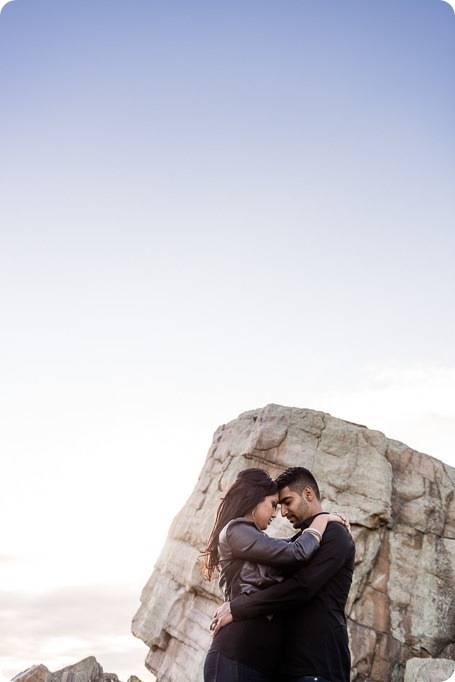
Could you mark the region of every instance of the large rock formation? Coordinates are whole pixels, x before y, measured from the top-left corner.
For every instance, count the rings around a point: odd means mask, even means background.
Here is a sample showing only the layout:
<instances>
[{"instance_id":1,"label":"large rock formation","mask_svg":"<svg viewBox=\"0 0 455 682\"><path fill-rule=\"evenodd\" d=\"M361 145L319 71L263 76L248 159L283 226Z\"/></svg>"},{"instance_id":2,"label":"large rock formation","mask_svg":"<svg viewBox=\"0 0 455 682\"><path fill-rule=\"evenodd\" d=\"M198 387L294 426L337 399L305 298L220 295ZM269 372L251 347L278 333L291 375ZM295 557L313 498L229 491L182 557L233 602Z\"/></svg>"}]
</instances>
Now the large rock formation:
<instances>
[{"instance_id":1,"label":"large rock formation","mask_svg":"<svg viewBox=\"0 0 455 682\"><path fill-rule=\"evenodd\" d=\"M352 681L398 682L403 680L406 660L413 658L455 658L454 615L455 504L454 499L455 469L365 427L336 419L327 414L309 410L269 405L264 408L242 414L238 419L218 428L194 492L174 521L154 571L142 593L141 606L133 621L133 633L150 648L145 663L161 682L200 682L204 655L210 644L209 625L211 616L221 599L217 584L204 582L198 568L198 557L207 540L222 492L243 468L257 466L266 468L273 477L286 467L302 465L310 469L320 483L325 508L347 511L357 546L356 570L347 608L353 664ZM289 534L289 525L276 523L275 535Z\"/></svg>"}]
</instances>

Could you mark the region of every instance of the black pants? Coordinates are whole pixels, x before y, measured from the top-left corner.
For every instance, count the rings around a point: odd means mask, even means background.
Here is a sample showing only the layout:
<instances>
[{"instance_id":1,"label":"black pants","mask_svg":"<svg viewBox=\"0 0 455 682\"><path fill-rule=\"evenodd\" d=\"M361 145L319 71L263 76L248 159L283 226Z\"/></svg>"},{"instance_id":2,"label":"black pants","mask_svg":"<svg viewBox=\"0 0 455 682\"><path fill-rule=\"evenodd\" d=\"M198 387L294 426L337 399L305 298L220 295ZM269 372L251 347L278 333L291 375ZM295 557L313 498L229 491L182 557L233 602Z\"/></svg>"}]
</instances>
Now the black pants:
<instances>
[{"instance_id":1,"label":"black pants","mask_svg":"<svg viewBox=\"0 0 455 682\"><path fill-rule=\"evenodd\" d=\"M322 677L322 675L302 675L299 677L295 677L292 675L284 675L280 678L280 682L331 682L326 677Z\"/></svg>"},{"instance_id":2,"label":"black pants","mask_svg":"<svg viewBox=\"0 0 455 682\"><path fill-rule=\"evenodd\" d=\"M221 653L215 650L210 650L206 657L204 667L204 682L272 682L273 678L267 674L253 669L237 661L228 658Z\"/></svg>"}]
</instances>

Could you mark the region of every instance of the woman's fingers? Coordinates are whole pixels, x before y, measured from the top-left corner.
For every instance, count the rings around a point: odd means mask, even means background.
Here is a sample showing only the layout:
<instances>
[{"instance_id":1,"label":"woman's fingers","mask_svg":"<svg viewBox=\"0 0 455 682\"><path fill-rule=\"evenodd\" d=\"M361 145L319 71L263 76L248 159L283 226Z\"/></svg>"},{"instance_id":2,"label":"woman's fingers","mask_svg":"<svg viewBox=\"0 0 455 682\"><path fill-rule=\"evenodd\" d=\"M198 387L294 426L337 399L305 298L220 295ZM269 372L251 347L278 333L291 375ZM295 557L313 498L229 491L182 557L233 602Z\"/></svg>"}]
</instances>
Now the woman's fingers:
<instances>
[{"instance_id":1,"label":"woman's fingers","mask_svg":"<svg viewBox=\"0 0 455 682\"><path fill-rule=\"evenodd\" d=\"M231 613L228 613L223 616L219 618L215 618L212 622L211 626L212 634L212 638L218 633L221 628L230 623L233 619Z\"/></svg>"},{"instance_id":2,"label":"woman's fingers","mask_svg":"<svg viewBox=\"0 0 455 682\"><path fill-rule=\"evenodd\" d=\"M214 637L220 629L233 620L230 610L230 606L229 602L226 602L220 606L215 612L210 625L210 629L212 633L212 637Z\"/></svg>"},{"instance_id":3,"label":"woman's fingers","mask_svg":"<svg viewBox=\"0 0 455 682\"><path fill-rule=\"evenodd\" d=\"M349 533L351 533L351 528L349 520L347 518L344 513L336 511L330 513L333 514L331 515L337 516L340 521L339 522L346 528Z\"/></svg>"},{"instance_id":4,"label":"woman's fingers","mask_svg":"<svg viewBox=\"0 0 455 682\"><path fill-rule=\"evenodd\" d=\"M336 511L332 513L336 515L342 520L342 521L344 525L349 526L349 522L347 518L343 513Z\"/></svg>"}]
</instances>

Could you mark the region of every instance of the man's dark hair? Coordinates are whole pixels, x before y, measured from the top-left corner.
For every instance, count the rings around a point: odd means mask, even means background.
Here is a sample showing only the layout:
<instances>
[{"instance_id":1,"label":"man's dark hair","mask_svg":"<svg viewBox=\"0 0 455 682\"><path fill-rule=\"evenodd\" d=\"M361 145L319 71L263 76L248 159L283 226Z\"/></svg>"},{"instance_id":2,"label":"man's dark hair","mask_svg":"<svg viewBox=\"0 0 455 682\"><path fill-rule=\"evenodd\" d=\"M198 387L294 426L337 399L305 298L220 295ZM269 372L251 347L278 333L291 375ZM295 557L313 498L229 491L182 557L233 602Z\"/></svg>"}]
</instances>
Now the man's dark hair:
<instances>
[{"instance_id":1,"label":"man's dark hair","mask_svg":"<svg viewBox=\"0 0 455 682\"><path fill-rule=\"evenodd\" d=\"M318 485L314 477L309 470L303 467L290 467L284 471L277 477L276 482L279 490L285 487L289 487L292 491L296 492L300 495L302 495L304 488L308 486L312 488L318 501L320 501L320 493Z\"/></svg>"}]
</instances>

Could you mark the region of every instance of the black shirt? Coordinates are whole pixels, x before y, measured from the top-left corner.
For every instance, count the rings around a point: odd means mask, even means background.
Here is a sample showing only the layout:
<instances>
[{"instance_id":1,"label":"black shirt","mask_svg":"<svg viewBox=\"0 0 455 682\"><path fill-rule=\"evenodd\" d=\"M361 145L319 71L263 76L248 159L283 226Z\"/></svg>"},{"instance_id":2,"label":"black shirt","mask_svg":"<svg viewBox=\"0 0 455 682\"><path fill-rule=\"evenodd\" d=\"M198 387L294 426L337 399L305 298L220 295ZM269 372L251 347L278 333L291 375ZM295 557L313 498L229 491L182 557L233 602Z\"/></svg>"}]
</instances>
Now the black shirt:
<instances>
[{"instance_id":1,"label":"black shirt","mask_svg":"<svg viewBox=\"0 0 455 682\"><path fill-rule=\"evenodd\" d=\"M297 569L293 576L281 583L251 595L241 595L231 601L231 611L235 621L253 617L265 613L280 612L284 624L285 648L280 668L281 673L298 676L309 675L321 675L333 682L350 682L350 658L346 620L344 610L352 580L354 565L355 545L351 536L342 525L331 521L327 526L319 549L307 564ZM305 520L305 526L309 526L315 517Z\"/></svg>"},{"instance_id":2,"label":"black shirt","mask_svg":"<svg viewBox=\"0 0 455 682\"><path fill-rule=\"evenodd\" d=\"M227 657L270 676L270 679L275 679L283 654L283 629L281 619L277 614L272 617L263 615L252 618L232 622L219 630L212 643L210 651L215 650L221 652Z\"/></svg>"}]
</instances>

